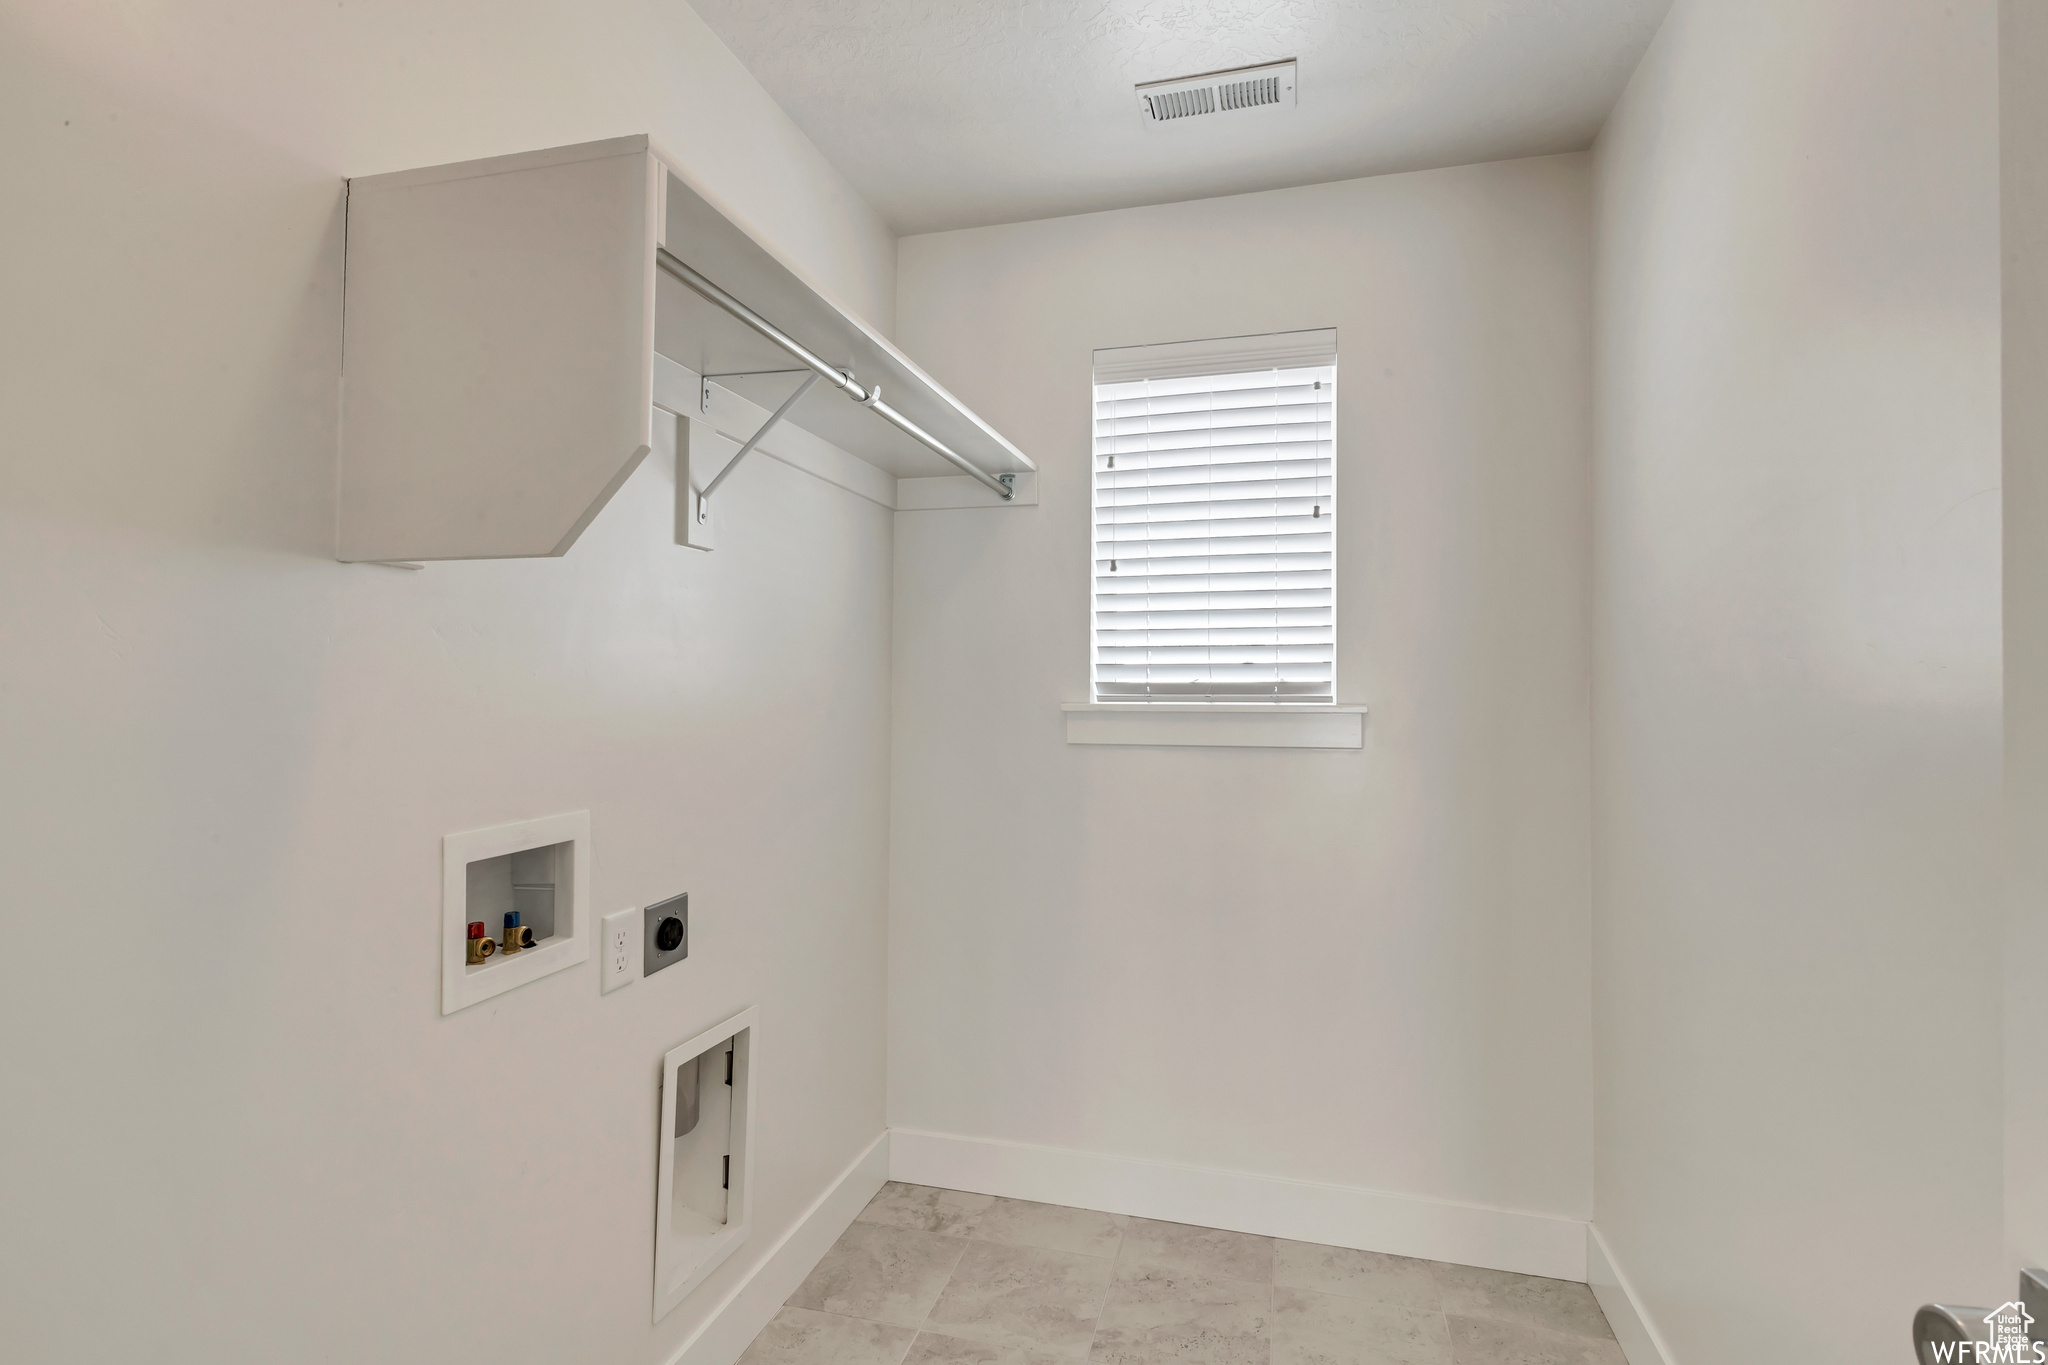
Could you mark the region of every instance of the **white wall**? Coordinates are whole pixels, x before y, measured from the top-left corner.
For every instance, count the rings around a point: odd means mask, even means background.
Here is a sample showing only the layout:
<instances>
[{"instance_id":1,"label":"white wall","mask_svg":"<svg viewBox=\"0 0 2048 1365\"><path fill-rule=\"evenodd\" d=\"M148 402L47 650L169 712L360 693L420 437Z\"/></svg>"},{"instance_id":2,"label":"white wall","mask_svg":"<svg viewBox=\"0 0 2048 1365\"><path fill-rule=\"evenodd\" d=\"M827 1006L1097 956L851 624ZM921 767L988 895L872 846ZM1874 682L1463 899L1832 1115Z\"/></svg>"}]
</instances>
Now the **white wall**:
<instances>
[{"instance_id":1,"label":"white wall","mask_svg":"<svg viewBox=\"0 0 2048 1365\"><path fill-rule=\"evenodd\" d=\"M2048 956L2048 383L2048 173L2048 11L2033 0L2002 0L1999 13L2003 328L2005 769L2007 801L2006 1076L2006 1230L2010 1268L2048 1266L2048 992L2041 988L2039 966Z\"/></svg>"},{"instance_id":2,"label":"white wall","mask_svg":"<svg viewBox=\"0 0 2048 1365\"><path fill-rule=\"evenodd\" d=\"M890 514L769 460L733 479L720 551L703 557L670 545L670 470L645 465L565 560L437 565L415 574L331 561L342 176L648 130L814 273L885 323L893 297L893 245L883 228L682 4L23 4L0 11L0 314L0 923L0 1351L10 1362L661 1361L883 1127ZM582 807L593 812L597 911L690 889L696 917L689 963L602 998L593 960L446 1019L437 1013L441 834ZM708 1287L657 1327L650 1317L656 1076L662 1051L751 1002L760 1005L757 1231Z\"/></svg>"},{"instance_id":3,"label":"white wall","mask_svg":"<svg viewBox=\"0 0 2048 1365\"><path fill-rule=\"evenodd\" d=\"M1479 166L904 239L899 257L899 330L904 346L1041 465L1041 507L897 516L889 1111L892 1126L1311 1180L1583 1219L1591 1198L1585 586L1590 353L1589 164L1583 154ZM1091 348L1329 325L1339 328L1339 700L1371 705L1363 751L1068 748L1057 704L1087 699Z\"/></svg>"},{"instance_id":4,"label":"white wall","mask_svg":"<svg viewBox=\"0 0 2048 1365\"><path fill-rule=\"evenodd\" d=\"M1596 1223L1680 1363L1907 1359L1910 1313L1923 1300L1999 1303L2012 1287L2000 1266L1998 855L2000 712L1999 358L1996 4L1891 0L1680 0L1598 144L1599 453L1595 473L1595 1028L1599 1077Z\"/></svg>"}]
</instances>

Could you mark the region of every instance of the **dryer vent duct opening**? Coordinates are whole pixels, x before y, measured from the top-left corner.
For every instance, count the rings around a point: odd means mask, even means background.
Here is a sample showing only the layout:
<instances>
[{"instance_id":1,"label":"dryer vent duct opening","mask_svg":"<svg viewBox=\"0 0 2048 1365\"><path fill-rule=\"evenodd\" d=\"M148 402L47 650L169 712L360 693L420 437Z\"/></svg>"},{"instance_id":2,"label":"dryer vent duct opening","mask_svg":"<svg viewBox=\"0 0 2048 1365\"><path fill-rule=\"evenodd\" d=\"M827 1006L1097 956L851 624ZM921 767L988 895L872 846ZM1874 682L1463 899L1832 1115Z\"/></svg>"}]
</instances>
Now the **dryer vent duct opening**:
<instances>
[{"instance_id":1,"label":"dryer vent duct opening","mask_svg":"<svg viewBox=\"0 0 2048 1365\"><path fill-rule=\"evenodd\" d=\"M1296 102L1296 62L1286 61L1141 84L1135 87L1141 112L1148 125L1200 121L1206 116L1269 112L1292 108Z\"/></svg>"}]
</instances>

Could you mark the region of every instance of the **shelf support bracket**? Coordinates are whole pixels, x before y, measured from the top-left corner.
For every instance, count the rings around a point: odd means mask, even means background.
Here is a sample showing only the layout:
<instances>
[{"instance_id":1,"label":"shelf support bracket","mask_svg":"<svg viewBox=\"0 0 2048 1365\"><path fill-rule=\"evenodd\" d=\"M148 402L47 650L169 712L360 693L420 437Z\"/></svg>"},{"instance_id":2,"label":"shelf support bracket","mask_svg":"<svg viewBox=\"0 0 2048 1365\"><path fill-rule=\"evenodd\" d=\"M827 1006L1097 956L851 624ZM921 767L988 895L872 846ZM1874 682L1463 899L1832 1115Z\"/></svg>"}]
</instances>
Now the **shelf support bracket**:
<instances>
[{"instance_id":1,"label":"shelf support bracket","mask_svg":"<svg viewBox=\"0 0 2048 1365\"><path fill-rule=\"evenodd\" d=\"M707 503L714 492L755 448L765 435L781 421L818 381L819 376L812 372L787 399L768 417L717 475L698 495L701 516L702 505Z\"/></svg>"},{"instance_id":2,"label":"shelf support bracket","mask_svg":"<svg viewBox=\"0 0 2048 1365\"><path fill-rule=\"evenodd\" d=\"M864 388L850 370L835 368L659 244L655 250L656 267L793 356L817 376L827 379L854 401L870 409L899 430L987 486L1007 502L1015 496L1010 486L952 449L882 400L878 387Z\"/></svg>"}]
</instances>

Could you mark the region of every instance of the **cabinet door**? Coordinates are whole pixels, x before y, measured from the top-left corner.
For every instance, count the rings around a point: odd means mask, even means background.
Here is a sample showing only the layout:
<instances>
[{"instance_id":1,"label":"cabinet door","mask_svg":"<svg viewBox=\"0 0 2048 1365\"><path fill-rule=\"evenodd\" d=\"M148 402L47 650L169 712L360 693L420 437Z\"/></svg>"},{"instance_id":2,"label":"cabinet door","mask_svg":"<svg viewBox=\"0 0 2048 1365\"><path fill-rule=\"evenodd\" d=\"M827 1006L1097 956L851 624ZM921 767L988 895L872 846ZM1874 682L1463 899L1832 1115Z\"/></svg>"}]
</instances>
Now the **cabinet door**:
<instances>
[{"instance_id":1,"label":"cabinet door","mask_svg":"<svg viewBox=\"0 0 2048 1365\"><path fill-rule=\"evenodd\" d=\"M348 198L337 556L346 561L525 557L562 555L649 450L654 301L653 250L662 171L642 136L544 152L352 180Z\"/></svg>"}]
</instances>

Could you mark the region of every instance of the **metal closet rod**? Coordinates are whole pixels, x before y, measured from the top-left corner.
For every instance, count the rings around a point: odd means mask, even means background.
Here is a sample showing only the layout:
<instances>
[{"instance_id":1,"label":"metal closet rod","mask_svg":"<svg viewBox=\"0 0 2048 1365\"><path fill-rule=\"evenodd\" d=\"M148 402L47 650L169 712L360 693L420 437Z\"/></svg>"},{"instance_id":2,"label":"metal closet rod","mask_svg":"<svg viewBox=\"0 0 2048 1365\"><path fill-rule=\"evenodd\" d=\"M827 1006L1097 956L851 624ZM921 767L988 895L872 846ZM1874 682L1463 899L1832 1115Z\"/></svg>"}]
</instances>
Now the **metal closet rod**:
<instances>
[{"instance_id":1,"label":"metal closet rod","mask_svg":"<svg viewBox=\"0 0 2048 1365\"><path fill-rule=\"evenodd\" d=\"M859 383L851 371L832 366L663 247L656 246L656 262L663 271L784 350L846 394L1009 501L1013 496L1012 488L996 476L981 469L881 400L879 386L870 391Z\"/></svg>"}]
</instances>

